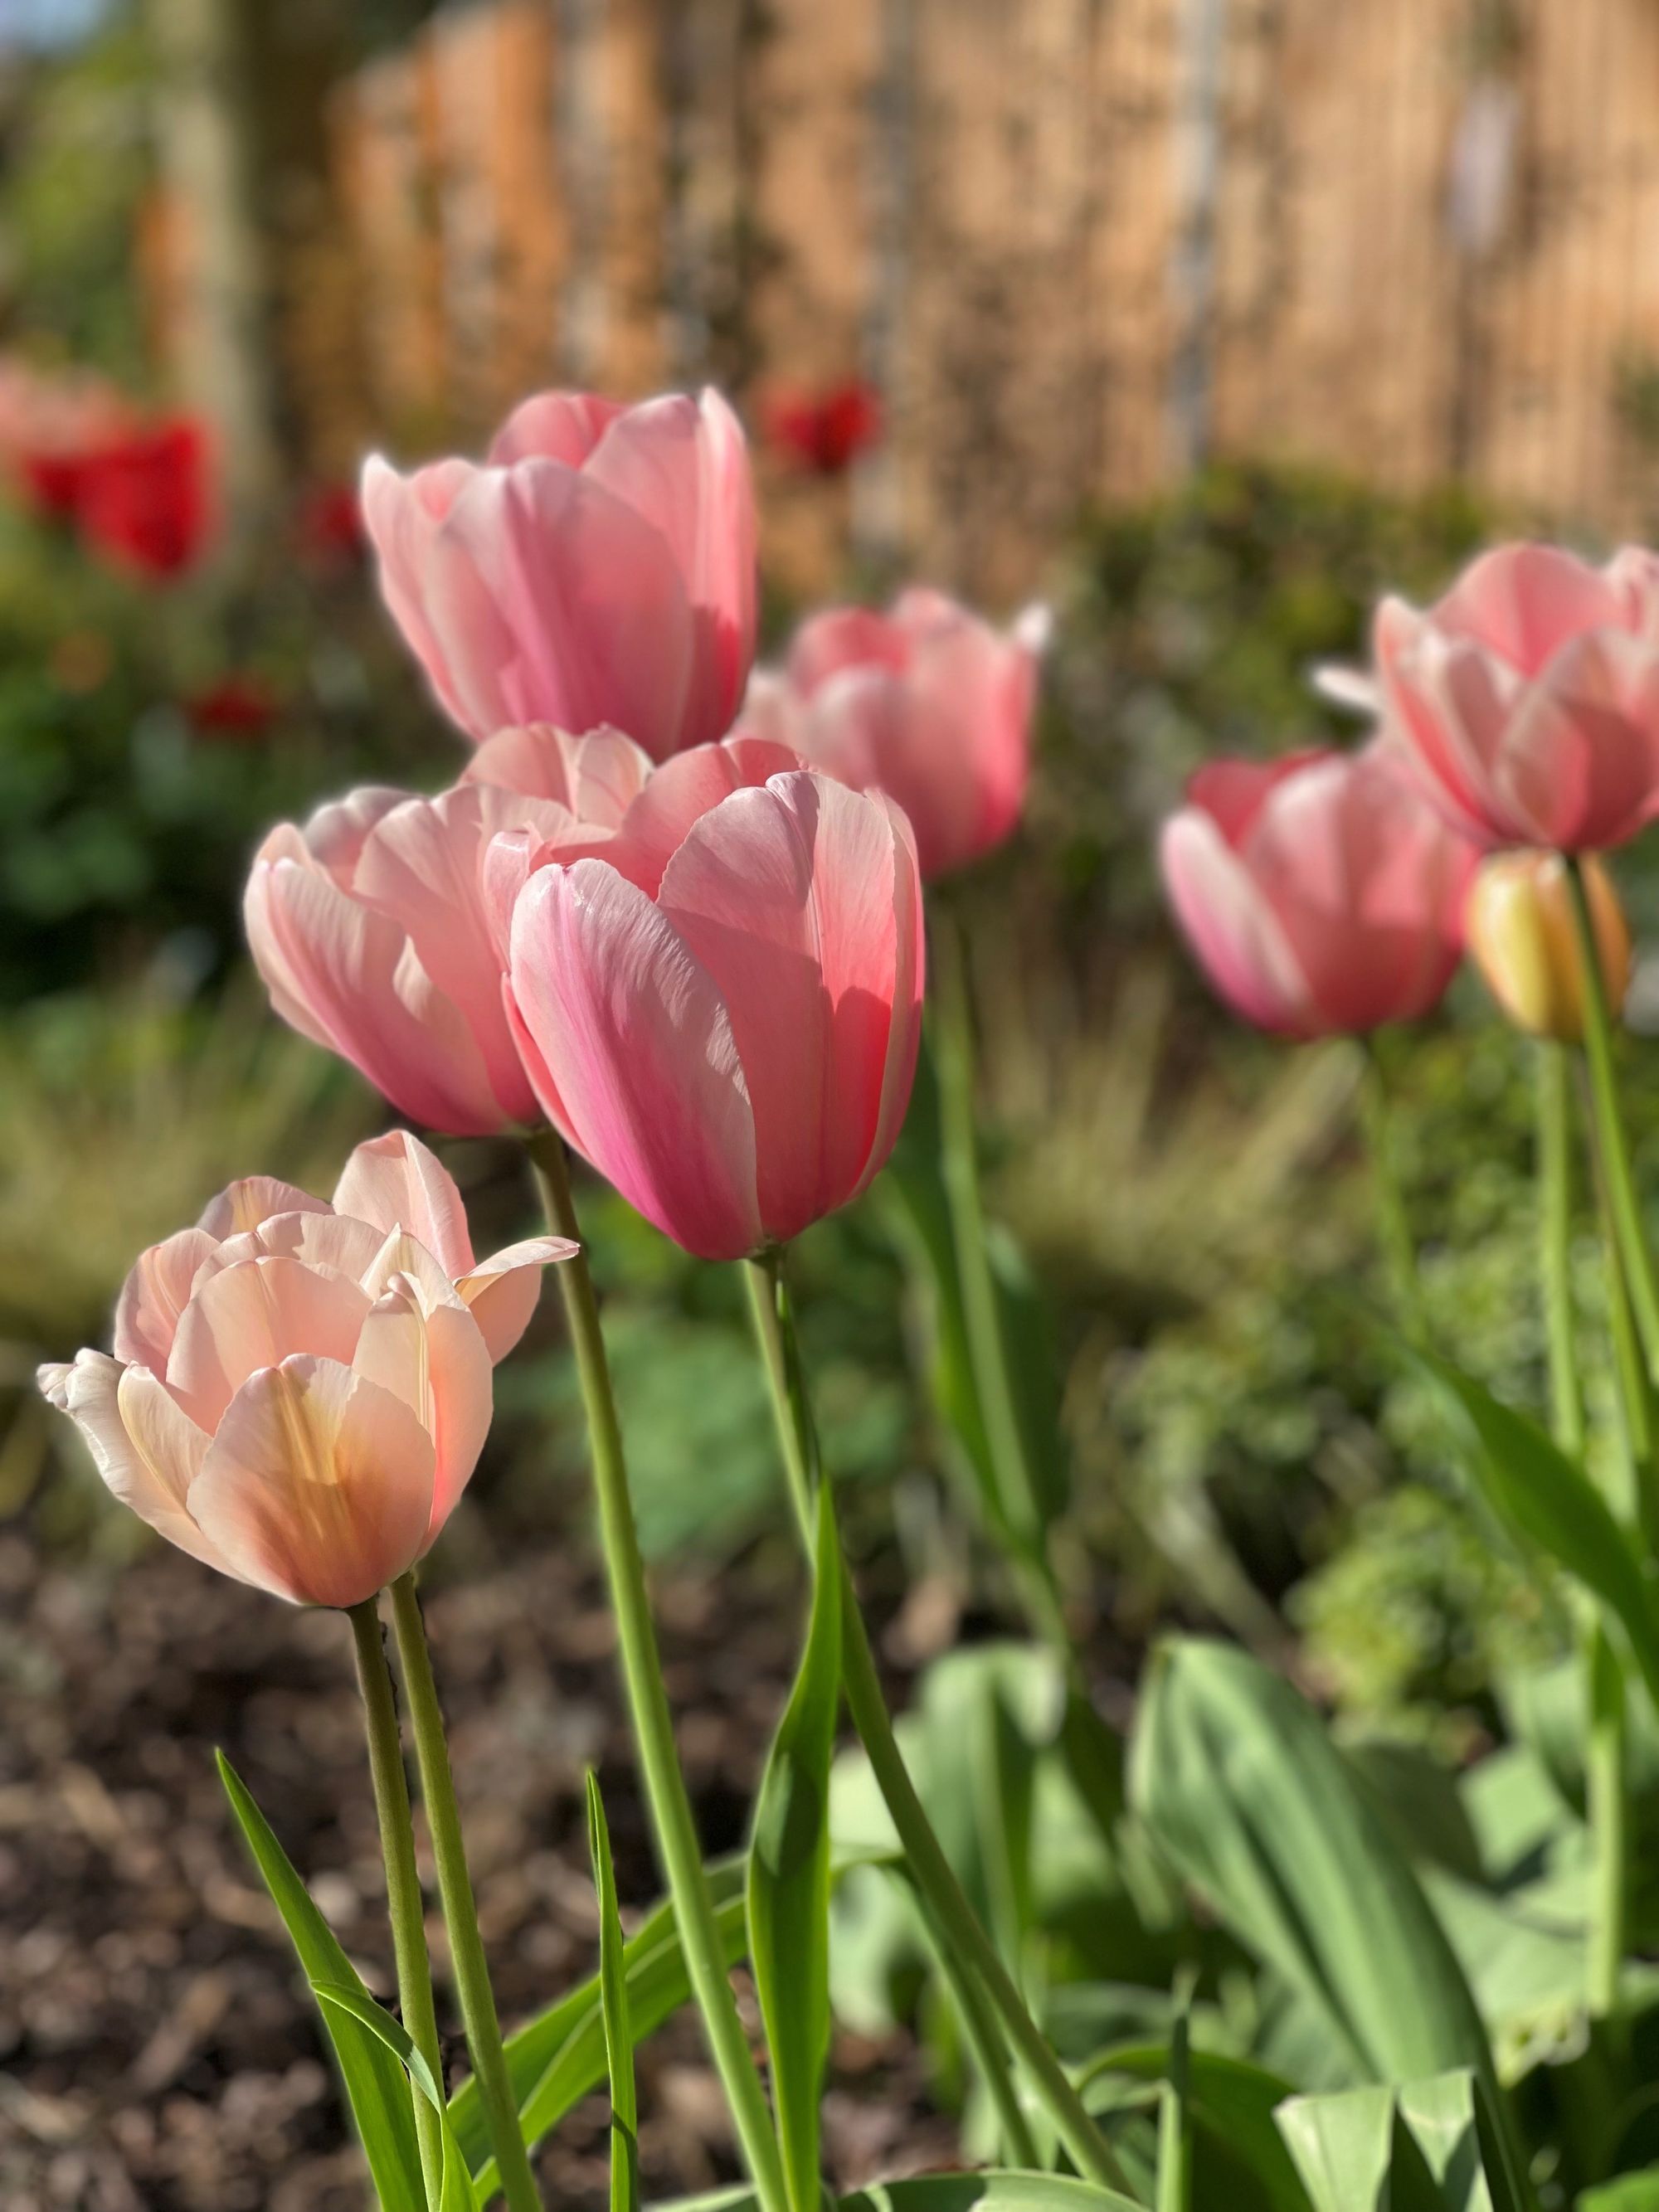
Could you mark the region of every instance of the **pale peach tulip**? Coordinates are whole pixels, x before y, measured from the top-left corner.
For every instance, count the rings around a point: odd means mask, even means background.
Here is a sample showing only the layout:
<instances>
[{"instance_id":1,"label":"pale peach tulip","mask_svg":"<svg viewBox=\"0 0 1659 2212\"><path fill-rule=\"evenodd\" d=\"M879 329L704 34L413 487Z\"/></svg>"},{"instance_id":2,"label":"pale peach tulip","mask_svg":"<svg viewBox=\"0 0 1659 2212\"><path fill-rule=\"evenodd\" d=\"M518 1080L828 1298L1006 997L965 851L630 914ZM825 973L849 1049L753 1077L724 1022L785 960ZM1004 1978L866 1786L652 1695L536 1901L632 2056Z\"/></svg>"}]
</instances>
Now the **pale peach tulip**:
<instances>
[{"instance_id":1,"label":"pale peach tulip","mask_svg":"<svg viewBox=\"0 0 1659 2212\"><path fill-rule=\"evenodd\" d=\"M213 1567L297 1603L348 1607L372 1595L421 1558L441 1529L469 1480L492 1418L492 1367L520 1337L537 1299L539 1267L574 1252L568 1240L535 1237L476 1263L460 1195L441 1164L416 1139L398 1131L356 1149L329 1204L269 1176L231 1184L191 1227L144 1252L131 1272L116 1310L112 1356L92 1350L38 1371L42 1393L76 1422L110 1490L169 1540Z\"/></svg>"},{"instance_id":2,"label":"pale peach tulip","mask_svg":"<svg viewBox=\"0 0 1659 2212\"><path fill-rule=\"evenodd\" d=\"M507 726L545 720L577 732L608 723L628 732L656 760L726 732L739 705L754 651L756 610L755 514L748 453L741 426L716 392L673 395L629 407L580 393L546 392L522 403L496 436L485 465L445 459L402 477L378 455L365 465L361 498L386 603L447 713L476 740Z\"/></svg>"},{"instance_id":3,"label":"pale peach tulip","mask_svg":"<svg viewBox=\"0 0 1659 2212\"><path fill-rule=\"evenodd\" d=\"M858 608L836 608L810 617L797 633L781 672L760 672L752 683L739 728L787 744L812 763L860 789L879 787L897 801L911 819L923 878L930 880L964 866L1004 842L1018 824L1027 784L1039 658L1048 629L1046 610L1030 608L1007 634L1000 633L940 592L911 588L884 614Z\"/></svg>"},{"instance_id":4,"label":"pale peach tulip","mask_svg":"<svg viewBox=\"0 0 1659 2212\"><path fill-rule=\"evenodd\" d=\"M1185 933L1217 991L1246 1019L1271 1032L1297 1037L1362 1032L1429 1012L1443 995L1460 959L1463 901L1479 851L1443 822L1384 750L1374 744L1356 754L1307 751L1270 763L1218 760L1199 771L1188 785L1187 803L1164 826L1160 853L1166 889Z\"/></svg>"},{"instance_id":5,"label":"pale peach tulip","mask_svg":"<svg viewBox=\"0 0 1659 2212\"><path fill-rule=\"evenodd\" d=\"M1374 646L1387 732L1448 818L1486 846L1528 846L1577 853L1619 846L1635 836L1659 809L1659 558L1631 547L1599 569L1553 546L1521 544L1501 546L1474 562L1447 594L1425 612L1391 598L1376 612Z\"/></svg>"},{"instance_id":6,"label":"pale peach tulip","mask_svg":"<svg viewBox=\"0 0 1659 2212\"><path fill-rule=\"evenodd\" d=\"M1583 1041L1584 978L1565 860L1555 853L1512 852L1492 855L1481 865L1468 896L1466 927L1469 956L1511 1023L1531 1034L1574 1044ZM1601 864L1592 857L1582 863L1602 986L1610 1011L1615 1018L1623 1008L1629 977L1632 948L1630 931L1617 892Z\"/></svg>"},{"instance_id":7,"label":"pale peach tulip","mask_svg":"<svg viewBox=\"0 0 1659 2212\"><path fill-rule=\"evenodd\" d=\"M694 1254L729 1260L783 1240L859 1194L889 1156L908 1101L919 1036L923 960L919 877L909 826L892 802L794 766L767 774L768 763L793 757L758 739L687 753L651 778L608 849L565 864L527 851L525 832L495 841L516 872L510 904L510 993L526 1068L548 1119L641 1212Z\"/></svg>"}]
</instances>

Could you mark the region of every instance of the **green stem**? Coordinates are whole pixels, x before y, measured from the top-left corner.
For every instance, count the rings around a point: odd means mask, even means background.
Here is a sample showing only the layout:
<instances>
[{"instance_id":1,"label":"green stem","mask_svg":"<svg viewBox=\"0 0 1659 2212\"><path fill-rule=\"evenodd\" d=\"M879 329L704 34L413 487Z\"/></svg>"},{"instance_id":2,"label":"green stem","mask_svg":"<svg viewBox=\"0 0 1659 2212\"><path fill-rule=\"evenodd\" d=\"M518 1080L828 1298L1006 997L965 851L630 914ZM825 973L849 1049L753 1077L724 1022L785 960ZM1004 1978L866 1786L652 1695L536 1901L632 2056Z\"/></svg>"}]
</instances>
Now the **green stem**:
<instances>
[{"instance_id":1,"label":"green stem","mask_svg":"<svg viewBox=\"0 0 1659 2212\"><path fill-rule=\"evenodd\" d=\"M410 1801L392 1681L374 1598L349 1608L379 1828L381 1839L400 2012L405 2030L440 2083L443 2072L424 1923L424 1905L416 1859ZM443 2166L443 2146L439 2117L423 2094L411 2098L422 2174L429 2203L438 2203Z\"/></svg>"},{"instance_id":2,"label":"green stem","mask_svg":"<svg viewBox=\"0 0 1659 2212\"><path fill-rule=\"evenodd\" d=\"M954 2002L969 2044L995 2110L1001 2138L1001 2154L1007 2163L1024 2171L1040 2171L1042 2161L1008 2063L1007 2051L983 1993L938 1925L925 1899L918 1891L915 1895L933 1958Z\"/></svg>"},{"instance_id":3,"label":"green stem","mask_svg":"<svg viewBox=\"0 0 1659 2212\"><path fill-rule=\"evenodd\" d=\"M1584 1040L1596 1134L1620 1258L1650 1375L1659 1381L1659 1290L1637 1194L1630 1155L1618 1103L1608 1003L1581 865L1574 855L1565 856L1583 986Z\"/></svg>"},{"instance_id":4,"label":"green stem","mask_svg":"<svg viewBox=\"0 0 1659 2212\"><path fill-rule=\"evenodd\" d=\"M392 1584L394 1626L460 2010L504 2195L512 2212L540 2212L540 2202L519 2121L477 1916L441 1707L412 1570Z\"/></svg>"},{"instance_id":5,"label":"green stem","mask_svg":"<svg viewBox=\"0 0 1659 2212\"><path fill-rule=\"evenodd\" d=\"M1361 1104L1372 1181L1378 1236L1397 1317L1408 1337L1419 1341L1426 1334L1420 1273L1416 1248L1398 1170L1387 1087L1375 1041L1365 1038L1366 1067Z\"/></svg>"},{"instance_id":6,"label":"green stem","mask_svg":"<svg viewBox=\"0 0 1659 2212\"><path fill-rule=\"evenodd\" d=\"M1606 2020L1617 2013L1626 1938L1628 1825L1625 1765L1625 1685L1619 1662L1601 1626L1591 1623L1581 1637L1586 1701L1586 1817L1593 1849L1587 1965L1587 1999L1592 2017ZM1566 1048L1545 1041L1538 1048L1540 1263L1548 1341L1553 1432L1564 1451L1581 1458L1585 1443L1583 1405L1577 1369L1571 1279L1571 1188L1569 1066ZM1638 1361L1628 1358L1629 1346L1619 1362L1626 1428L1633 1431L1645 1422L1647 1378ZM1617 1246L1610 1249L1617 1336L1624 1293Z\"/></svg>"},{"instance_id":7,"label":"green stem","mask_svg":"<svg viewBox=\"0 0 1659 2212\"><path fill-rule=\"evenodd\" d=\"M993 1268L980 1176L975 1089L975 1051L965 933L956 916L935 906L931 936L933 1036L939 1096L942 1176L948 1206L969 1354L1002 1518L1018 1549L1021 1589L1035 1627L1070 1662L1070 1644L1045 1542L1045 1516L1018 1413L1000 1294Z\"/></svg>"},{"instance_id":8,"label":"green stem","mask_svg":"<svg viewBox=\"0 0 1659 2212\"><path fill-rule=\"evenodd\" d=\"M1127 2191L1122 2170L1048 2043L1032 2019L1011 1975L975 1913L938 1840L899 1751L862 1616L844 1557L841 1560L844 1689L848 1709L910 1868L942 1941L951 1945L978 1983L1016 2059L1022 2066L1080 2173L1102 2185ZM775 1252L749 1264L765 1276L771 1295L753 1303L790 1489L810 1554L812 1530L810 1508L818 1478L818 1445L801 1370L793 1310L784 1285L781 1255Z\"/></svg>"},{"instance_id":9,"label":"green stem","mask_svg":"<svg viewBox=\"0 0 1659 2212\"><path fill-rule=\"evenodd\" d=\"M557 1268L586 1415L605 1559L640 1765L690 1979L762 2212L785 2212L787 2199L782 2166L766 2096L743 2029L727 1972L689 1797L680 1770L630 1500L623 1450L595 1295L584 1251ZM562 1142L550 1130L529 1138L526 1147L552 1231L580 1241Z\"/></svg>"},{"instance_id":10,"label":"green stem","mask_svg":"<svg viewBox=\"0 0 1659 2212\"><path fill-rule=\"evenodd\" d=\"M1536 1167L1539 1195L1540 1265L1547 1332L1553 1430L1557 1442L1572 1456L1580 1456L1584 1446L1584 1416L1577 1364L1571 1278L1571 1202L1570 1072L1565 1047L1545 1041L1538 1046L1538 1136Z\"/></svg>"},{"instance_id":11,"label":"green stem","mask_svg":"<svg viewBox=\"0 0 1659 2212\"><path fill-rule=\"evenodd\" d=\"M1594 1849L1587 1997L1592 2018L1616 2020L1620 2006L1620 1979L1626 1943L1629 1832L1626 1751L1626 1686L1620 1662L1604 1630L1597 1625L1587 1635L1589 1730L1586 1752L1587 1817Z\"/></svg>"}]
</instances>

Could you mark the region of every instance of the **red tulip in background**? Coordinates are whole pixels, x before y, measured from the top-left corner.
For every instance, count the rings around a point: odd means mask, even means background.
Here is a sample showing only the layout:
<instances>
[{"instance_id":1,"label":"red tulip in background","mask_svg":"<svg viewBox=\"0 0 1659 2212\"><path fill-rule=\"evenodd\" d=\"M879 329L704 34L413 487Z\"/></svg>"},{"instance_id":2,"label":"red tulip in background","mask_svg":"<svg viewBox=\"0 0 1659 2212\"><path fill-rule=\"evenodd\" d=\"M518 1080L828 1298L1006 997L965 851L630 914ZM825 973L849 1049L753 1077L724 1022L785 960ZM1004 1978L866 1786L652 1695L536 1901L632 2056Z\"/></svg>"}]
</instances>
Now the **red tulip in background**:
<instances>
[{"instance_id":1,"label":"red tulip in background","mask_svg":"<svg viewBox=\"0 0 1659 2212\"><path fill-rule=\"evenodd\" d=\"M1272 763L1215 761L1191 778L1184 807L1164 825L1160 854L1166 888L1183 930L1216 989L1244 1018L1269 1031L1297 1038L1359 1032L1428 1013L1444 993L1462 954L1463 902L1480 852L1429 806L1381 744L1353 754L1304 751Z\"/></svg>"},{"instance_id":2,"label":"red tulip in background","mask_svg":"<svg viewBox=\"0 0 1659 2212\"><path fill-rule=\"evenodd\" d=\"M75 513L86 543L114 565L149 581L169 582L193 566L204 549L210 525L208 441L203 427L191 417L178 416L155 422L86 458Z\"/></svg>"},{"instance_id":3,"label":"red tulip in background","mask_svg":"<svg viewBox=\"0 0 1659 2212\"><path fill-rule=\"evenodd\" d=\"M312 567L325 573L354 568L367 552L368 542L355 486L346 482L313 484L302 495L296 514L295 534L300 554Z\"/></svg>"},{"instance_id":4,"label":"red tulip in background","mask_svg":"<svg viewBox=\"0 0 1659 2212\"><path fill-rule=\"evenodd\" d=\"M914 588L902 593L888 613L845 607L814 615L798 630L781 672L757 674L739 727L781 741L858 789L878 786L902 806L914 829L923 877L931 880L976 860L1007 839L1018 823L1027 782L1039 656L1048 629L1046 610L1030 608L1007 634L1000 633L940 592Z\"/></svg>"},{"instance_id":5,"label":"red tulip in background","mask_svg":"<svg viewBox=\"0 0 1659 2212\"><path fill-rule=\"evenodd\" d=\"M524 402L497 434L485 465L445 459L402 477L376 455L364 467L361 502L387 605L447 712L475 740L506 726L544 720L578 732L607 724L627 732L655 759L726 734L738 708L753 654L756 617L755 512L747 449L741 428L723 398L708 390L698 399L675 394L630 407L581 394L547 392Z\"/></svg>"},{"instance_id":6,"label":"red tulip in background","mask_svg":"<svg viewBox=\"0 0 1659 2212\"><path fill-rule=\"evenodd\" d=\"M183 702L183 711L192 729L201 737L229 740L247 739L261 736L275 720L279 704L269 685L256 676L232 672Z\"/></svg>"},{"instance_id":7,"label":"red tulip in background","mask_svg":"<svg viewBox=\"0 0 1659 2212\"><path fill-rule=\"evenodd\" d=\"M48 375L15 358L0 359L0 462L12 476L30 510L46 520L72 520L77 510L87 459L130 434L138 419L123 395L103 378L80 371Z\"/></svg>"},{"instance_id":8,"label":"red tulip in background","mask_svg":"<svg viewBox=\"0 0 1659 2212\"><path fill-rule=\"evenodd\" d=\"M768 445L805 472L831 478L845 473L860 454L879 442L884 428L879 397L870 386L853 380L817 393L779 391L763 400L762 417Z\"/></svg>"},{"instance_id":9,"label":"red tulip in background","mask_svg":"<svg viewBox=\"0 0 1659 2212\"><path fill-rule=\"evenodd\" d=\"M1635 836L1659 809L1659 557L1630 547L1599 569L1557 548L1524 544L1500 547L1476 559L1449 592L1425 612L1391 597L1376 611L1374 643L1387 731L1428 793L1457 825L1487 846L1522 845L1579 853L1619 846Z\"/></svg>"}]
</instances>

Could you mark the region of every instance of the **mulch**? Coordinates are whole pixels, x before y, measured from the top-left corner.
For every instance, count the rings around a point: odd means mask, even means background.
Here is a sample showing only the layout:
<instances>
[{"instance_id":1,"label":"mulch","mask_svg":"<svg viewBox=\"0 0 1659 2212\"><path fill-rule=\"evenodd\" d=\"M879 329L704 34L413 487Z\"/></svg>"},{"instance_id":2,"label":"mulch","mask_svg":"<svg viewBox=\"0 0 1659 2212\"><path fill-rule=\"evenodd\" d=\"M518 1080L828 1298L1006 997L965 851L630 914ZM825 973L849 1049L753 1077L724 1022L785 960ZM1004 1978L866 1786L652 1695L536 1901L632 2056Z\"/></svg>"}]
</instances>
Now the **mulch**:
<instances>
[{"instance_id":1,"label":"mulch","mask_svg":"<svg viewBox=\"0 0 1659 2212\"><path fill-rule=\"evenodd\" d=\"M370 2199L307 1992L222 1796L211 1755L222 1745L257 1797L357 1967L378 1996L393 1989L380 1865L345 1620L252 1595L160 1544L118 1571L48 1556L15 1531L0 1547L0 2205L17 2212L360 2212ZM480 1517L451 1528L443 1565L468 1571L428 1590L428 1613L487 1944L509 2027L594 1970L598 1942L580 1792L586 1765L601 1774L625 1906L643 1910L659 1893L615 1678L612 1626L586 1537L546 1533L506 1557L485 1552ZM702 1834L710 1854L735 1847L796 1652L801 1592L778 1555L767 1553L716 1575L678 1572L656 1586L666 1673ZM952 2127L927 2106L920 2057L904 2038L875 2044L838 2034L825 2107L827 2160L840 2186L952 2160ZM689 2012L668 2024L640 2054L641 2171L647 2199L709 2187L736 2174L725 2111ZM599 2094L571 2114L538 2159L547 2202L597 2209L607 2200L607 2106Z\"/></svg>"}]
</instances>

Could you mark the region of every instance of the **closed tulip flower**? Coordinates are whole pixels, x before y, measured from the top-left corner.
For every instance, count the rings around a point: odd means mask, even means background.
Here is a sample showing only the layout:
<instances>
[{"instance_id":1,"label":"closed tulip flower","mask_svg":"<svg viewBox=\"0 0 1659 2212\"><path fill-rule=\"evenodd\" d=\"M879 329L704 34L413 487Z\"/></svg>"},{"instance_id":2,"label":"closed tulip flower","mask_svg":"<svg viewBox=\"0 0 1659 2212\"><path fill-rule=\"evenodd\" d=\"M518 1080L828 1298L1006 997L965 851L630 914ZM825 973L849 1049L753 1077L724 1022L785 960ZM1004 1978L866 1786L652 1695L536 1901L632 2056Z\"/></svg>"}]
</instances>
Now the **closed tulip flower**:
<instances>
[{"instance_id":1,"label":"closed tulip flower","mask_svg":"<svg viewBox=\"0 0 1659 2212\"><path fill-rule=\"evenodd\" d=\"M526 851L525 833L496 840L497 853L517 867L509 931L510 993L530 1080L551 1123L648 1218L689 1250L709 1259L732 1259L785 1240L862 1191L890 1154L908 1100L919 1037L923 961L919 878L909 827L891 801L804 770L765 740L744 739L685 755L653 775L609 852L562 863Z\"/></svg>"},{"instance_id":2,"label":"closed tulip flower","mask_svg":"<svg viewBox=\"0 0 1659 2212\"><path fill-rule=\"evenodd\" d=\"M1005 635L939 592L915 588L902 594L887 614L848 607L813 616L799 629L781 673L763 675L752 684L741 727L787 743L812 763L860 789L879 787L895 799L911 819L923 878L931 880L966 866L1004 842L1018 824L1027 783L1038 659L1047 632L1046 611L1033 607Z\"/></svg>"},{"instance_id":3,"label":"closed tulip flower","mask_svg":"<svg viewBox=\"0 0 1659 2212\"><path fill-rule=\"evenodd\" d=\"M1302 1039L1336 1033L1358 1034L1429 1012L1442 997L1461 957L1462 907L1477 849L1442 821L1378 744L1353 754L1309 751L1267 764L1238 760L1214 762L1190 780L1185 806L1165 824L1160 853L1166 890L1184 932L1216 990L1242 1017L1269 1032Z\"/></svg>"},{"instance_id":4,"label":"closed tulip flower","mask_svg":"<svg viewBox=\"0 0 1659 2212\"><path fill-rule=\"evenodd\" d=\"M39 1387L78 1425L111 1491L162 1535L205 1564L296 1603L347 1607L371 1596L420 1559L444 1526L471 1474L492 1416L491 1366L518 1340L534 1306L540 1267L574 1251L564 1239L535 1238L475 1263L460 1194L439 1161L418 1141L399 1131L356 1148L329 1204L268 1176L234 1183L210 1205L198 1223L144 1252L130 1274L116 1310L112 1356L86 1349L70 1364L41 1367Z\"/></svg>"},{"instance_id":5,"label":"closed tulip flower","mask_svg":"<svg viewBox=\"0 0 1659 2212\"><path fill-rule=\"evenodd\" d=\"M1469 893L1466 917L1468 951L1507 1016L1517 1027L1534 1035L1574 1044L1583 1041L1584 981L1565 862L1557 854L1524 852L1496 855L1482 863ZM1615 1018L1622 1009L1629 976L1632 940L1621 905L1606 870L1593 859L1583 864L1584 883L1597 946L1600 971L1610 1012Z\"/></svg>"},{"instance_id":6,"label":"closed tulip flower","mask_svg":"<svg viewBox=\"0 0 1659 2212\"><path fill-rule=\"evenodd\" d=\"M1522 845L1577 853L1620 846L1636 835L1659 808L1659 559L1639 549L1626 549L1600 569L1553 547L1524 544L1503 546L1476 559L1446 596L1424 612L1391 598L1377 611L1374 647L1389 730L1429 793L1462 830L1487 846Z\"/></svg>"},{"instance_id":7,"label":"closed tulip flower","mask_svg":"<svg viewBox=\"0 0 1659 2212\"><path fill-rule=\"evenodd\" d=\"M361 499L386 604L447 711L476 740L510 726L545 720L579 732L606 723L626 731L656 760L727 732L739 705L753 655L756 614L756 526L749 459L742 429L725 402L710 390L697 399L672 395L629 408L586 395L550 392L524 402L504 424L483 465L449 458L402 476L377 455L365 465Z\"/></svg>"},{"instance_id":8,"label":"closed tulip flower","mask_svg":"<svg viewBox=\"0 0 1659 2212\"><path fill-rule=\"evenodd\" d=\"M598 848L608 840L650 764L631 741L604 730L574 739L555 731L507 731L479 750L472 780L433 800L382 787L365 787L322 808L301 828L287 823L270 831L256 858L244 898L248 942L277 1012L301 1033L350 1060L399 1111L428 1126L457 1134L487 1134L537 1118L501 1003L500 955L484 925L481 876L489 844L499 832L522 826L568 854ZM486 779L519 763L526 789Z\"/></svg>"}]
</instances>

